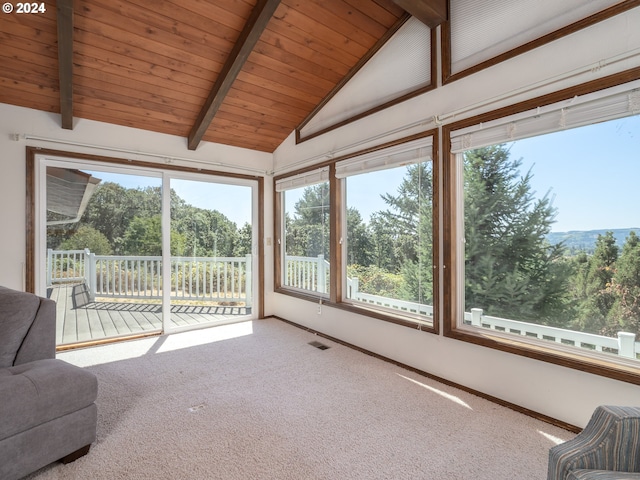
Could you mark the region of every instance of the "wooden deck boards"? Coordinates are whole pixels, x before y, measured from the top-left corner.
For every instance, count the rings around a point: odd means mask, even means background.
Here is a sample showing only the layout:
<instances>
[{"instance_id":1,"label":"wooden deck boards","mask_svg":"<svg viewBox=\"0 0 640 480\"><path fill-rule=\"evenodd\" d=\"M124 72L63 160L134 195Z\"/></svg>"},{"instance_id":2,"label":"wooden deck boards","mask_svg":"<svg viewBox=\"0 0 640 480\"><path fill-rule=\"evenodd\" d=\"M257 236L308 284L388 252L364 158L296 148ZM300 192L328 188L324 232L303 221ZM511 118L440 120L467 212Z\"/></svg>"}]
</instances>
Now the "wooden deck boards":
<instances>
[{"instance_id":1,"label":"wooden deck boards","mask_svg":"<svg viewBox=\"0 0 640 480\"><path fill-rule=\"evenodd\" d=\"M48 296L56 302L57 323L56 328L56 345L62 345L103 340L107 338L158 332L162 331L162 306L156 303L138 303L124 302L116 300L90 302L81 285L56 285L48 290ZM181 304L171 306L171 322L173 327L185 327L206 324L250 313L246 307L211 306L185 305Z\"/></svg>"}]
</instances>

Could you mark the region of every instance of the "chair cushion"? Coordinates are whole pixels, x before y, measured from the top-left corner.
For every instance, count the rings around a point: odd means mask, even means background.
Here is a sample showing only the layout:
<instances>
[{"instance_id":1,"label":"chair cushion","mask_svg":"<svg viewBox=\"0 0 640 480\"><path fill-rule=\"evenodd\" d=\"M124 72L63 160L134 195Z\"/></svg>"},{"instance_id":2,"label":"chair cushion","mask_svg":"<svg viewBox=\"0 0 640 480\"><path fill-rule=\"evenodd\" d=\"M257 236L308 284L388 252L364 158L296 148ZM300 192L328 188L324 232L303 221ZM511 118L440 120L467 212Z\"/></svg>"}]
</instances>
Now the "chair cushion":
<instances>
[{"instance_id":1,"label":"chair cushion","mask_svg":"<svg viewBox=\"0 0 640 480\"><path fill-rule=\"evenodd\" d=\"M91 372L57 359L44 359L13 367L0 369L0 440L91 405L97 398L97 378Z\"/></svg>"},{"instance_id":2,"label":"chair cushion","mask_svg":"<svg viewBox=\"0 0 640 480\"><path fill-rule=\"evenodd\" d=\"M568 472L567 480L633 480L635 479L640 480L640 473L626 472L622 472L602 470L579 469Z\"/></svg>"},{"instance_id":3,"label":"chair cushion","mask_svg":"<svg viewBox=\"0 0 640 480\"><path fill-rule=\"evenodd\" d=\"M0 368L12 366L17 353L34 319L40 305L40 299L35 295L6 288L0 286Z\"/></svg>"}]
</instances>

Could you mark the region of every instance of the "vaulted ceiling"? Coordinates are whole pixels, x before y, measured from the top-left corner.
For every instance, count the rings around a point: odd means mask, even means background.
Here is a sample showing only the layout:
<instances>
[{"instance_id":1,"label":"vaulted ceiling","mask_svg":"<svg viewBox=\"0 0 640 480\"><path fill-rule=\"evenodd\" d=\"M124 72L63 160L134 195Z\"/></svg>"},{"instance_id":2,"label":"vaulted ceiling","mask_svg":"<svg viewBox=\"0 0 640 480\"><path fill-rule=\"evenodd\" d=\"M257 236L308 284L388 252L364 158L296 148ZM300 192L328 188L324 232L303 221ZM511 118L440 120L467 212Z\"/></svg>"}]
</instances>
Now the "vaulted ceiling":
<instances>
[{"instance_id":1,"label":"vaulted ceiling","mask_svg":"<svg viewBox=\"0 0 640 480\"><path fill-rule=\"evenodd\" d=\"M446 0L58 0L45 3L45 12L1 14L0 22L0 102L61 114L61 128L70 128L81 118L145 129L185 137L185 146L195 150L202 140L271 152L339 85L363 63L409 16L405 9L432 27L446 18Z\"/></svg>"}]
</instances>

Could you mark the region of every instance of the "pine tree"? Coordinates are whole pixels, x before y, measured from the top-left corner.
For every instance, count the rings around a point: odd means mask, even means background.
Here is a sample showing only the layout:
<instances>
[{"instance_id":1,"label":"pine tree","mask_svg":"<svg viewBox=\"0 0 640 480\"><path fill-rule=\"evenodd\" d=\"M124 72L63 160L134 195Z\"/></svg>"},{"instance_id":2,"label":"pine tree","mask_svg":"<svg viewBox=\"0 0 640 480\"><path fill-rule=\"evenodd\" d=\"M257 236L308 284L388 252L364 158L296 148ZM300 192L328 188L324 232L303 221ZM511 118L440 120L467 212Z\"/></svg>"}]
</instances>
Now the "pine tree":
<instances>
[{"instance_id":1,"label":"pine tree","mask_svg":"<svg viewBox=\"0 0 640 480\"><path fill-rule=\"evenodd\" d=\"M619 251L613 232L606 232L606 235L598 235L594 252L592 256L587 258L587 263L583 262L576 274L575 281L576 286L574 290L577 296L578 310L576 317L571 326L575 330L598 334L606 334L609 329L607 325L607 318L616 298L612 285L612 280L615 272Z\"/></svg>"},{"instance_id":2,"label":"pine tree","mask_svg":"<svg viewBox=\"0 0 640 480\"><path fill-rule=\"evenodd\" d=\"M553 325L562 325L569 307L565 292L570 272L568 265L562 261L562 245L551 246L546 239L556 214L548 194L536 199L530 185L532 174L531 169L522 177L520 173L521 161L509 159L509 150L503 145L496 145L465 152L464 165L465 275L465 309L482 308L489 315Z\"/></svg>"},{"instance_id":3,"label":"pine tree","mask_svg":"<svg viewBox=\"0 0 640 480\"><path fill-rule=\"evenodd\" d=\"M634 231L631 231L623 246L621 254L616 263L616 268L611 281L611 288L616 298L607 317L607 324L604 334L614 336L620 331L640 334L640 240Z\"/></svg>"},{"instance_id":4,"label":"pine tree","mask_svg":"<svg viewBox=\"0 0 640 480\"><path fill-rule=\"evenodd\" d=\"M348 243L347 254L347 265L358 265L367 266L371 264L372 258L372 245L370 233L366 225L363 221L361 214L353 207L347 208L347 239Z\"/></svg>"},{"instance_id":5,"label":"pine tree","mask_svg":"<svg viewBox=\"0 0 640 480\"><path fill-rule=\"evenodd\" d=\"M394 273L400 273L404 279L401 295L403 299L428 304L433 302L433 192L432 162L424 162L407 167L407 174L398 188L397 195L385 194L381 196L388 206L387 210L379 212L374 217L376 224L373 229L378 235L373 241L378 244L376 250L384 254L387 261L393 259L394 265L384 265ZM379 245L383 241L387 245ZM393 247L391 252L389 246Z\"/></svg>"}]
</instances>

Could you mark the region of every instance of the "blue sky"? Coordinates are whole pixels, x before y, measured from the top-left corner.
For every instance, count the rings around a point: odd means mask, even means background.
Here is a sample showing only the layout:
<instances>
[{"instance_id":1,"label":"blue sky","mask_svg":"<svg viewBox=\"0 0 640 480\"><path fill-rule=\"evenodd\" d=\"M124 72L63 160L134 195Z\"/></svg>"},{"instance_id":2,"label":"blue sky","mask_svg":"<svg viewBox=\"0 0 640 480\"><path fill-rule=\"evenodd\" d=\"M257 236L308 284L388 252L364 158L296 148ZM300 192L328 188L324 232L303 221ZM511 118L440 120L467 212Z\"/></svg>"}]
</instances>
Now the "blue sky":
<instances>
[{"instance_id":1,"label":"blue sky","mask_svg":"<svg viewBox=\"0 0 640 480\"><path fill-rule=\"evenodd\" d=\"M548 190L558 211L555 224L551 227L553 231L588 230L640 227L640 115L518 141L511 144L511 158L523 158L522 175L531 167L533 172L532 186L537 196L542 197Z\"/></svg>"},{"instance_id":2,"label":"blue sky","mask_svg":"<svg viewBox=\"0 0 640 480\"><path fill-rule=\"evenodd\" d=\"M517 141L510 144L512 158L523 158L522 175L532 167L532 186L538 198L549 192L558 211L553 231L606 229L640 227L640 115L618 120ZM250 187L181 180L172 180L172 186L183 199L194 206L218 210L239 226L251 221L251 191ZM356 205L365 221L375 212L387 208L379 194L371 195L372 191L396 194L405 170L401 168L348 178L348 206ZM129 188L161 185L158 178L95 172L94 175L105 181L115 181ZM291 191L286 196L286 209L292 211L301 191Z\"/></svg>"},{"instance_id":3,"label":"blue sky","mask_svg":"<svg viewBox=\"0 0 640 480\"><path fill-rule=\"evenodd\" d=\"M548 191L557 210L556 222L552 226L552 231L559 232L578 230L640 228L640 115L545 135L510 143L511 158L522 158L521 176L531 168L533 175L531 185L536 197L543 197ZM370 192L388 192L395 195L403 177L404 169L399 168L366 175L348 177L347 206L356 206L366 222L372 213L387 208L379 195ZM286 203L290 212L299 196L291 192Z\"/></svg>"}]
</instances>

